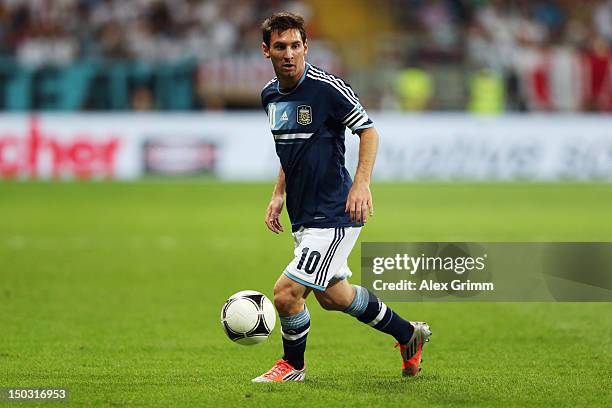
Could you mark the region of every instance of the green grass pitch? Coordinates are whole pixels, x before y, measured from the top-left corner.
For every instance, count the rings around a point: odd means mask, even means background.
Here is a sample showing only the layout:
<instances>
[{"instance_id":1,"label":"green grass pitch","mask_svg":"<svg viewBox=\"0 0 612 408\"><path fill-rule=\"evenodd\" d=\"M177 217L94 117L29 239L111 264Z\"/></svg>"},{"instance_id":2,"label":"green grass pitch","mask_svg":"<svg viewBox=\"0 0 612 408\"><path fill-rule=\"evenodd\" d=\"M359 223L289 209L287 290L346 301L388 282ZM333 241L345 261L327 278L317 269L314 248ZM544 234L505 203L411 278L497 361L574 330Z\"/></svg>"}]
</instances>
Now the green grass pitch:
<instances>
[{"instance_id":1,"label":"green grass pitch","mask_svg":"<svg viewBox=\"0 0 612 408\"><path fill-rule=\"evenodd\" d=\"M234 344L225 337L219 322L220 307L227 297L240 289L257 289L271 296L274 281L291 257L292 243L289 232L278 236L266 231L262 218L272 189L272 184L228 184L209 181L163 182L153 181L136 183L0 183L0 387L68 387L72 406L225 406L298 407L521 406L563 407L612 406L612 303L392 303L392 307L408 319L429 321L434 334L424 353L423 373L414 380L400 377L400 358L392 339L340 313L324 312L309 298L312 320L307 352L308 378L304 384L250 384L250 379L268 369L282 351L278 327L266 343L248 348ZM376 213L362 233L361 241L612 241L612 184L377 184L372 187ZM349 259L355 273L359 267L359 247Z\"/></svg>"}]
</instances>

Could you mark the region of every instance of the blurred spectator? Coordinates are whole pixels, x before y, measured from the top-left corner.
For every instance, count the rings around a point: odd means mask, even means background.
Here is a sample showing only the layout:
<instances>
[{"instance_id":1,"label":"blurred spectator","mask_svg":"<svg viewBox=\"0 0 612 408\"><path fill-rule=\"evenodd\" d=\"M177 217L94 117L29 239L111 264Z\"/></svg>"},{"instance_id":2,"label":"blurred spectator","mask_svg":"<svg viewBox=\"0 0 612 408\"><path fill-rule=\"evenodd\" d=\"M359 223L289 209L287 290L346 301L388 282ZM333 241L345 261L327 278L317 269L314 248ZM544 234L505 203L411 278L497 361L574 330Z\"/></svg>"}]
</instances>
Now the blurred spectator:
<instances>
[{"instance_id":1,"label":"blurred spectator","mask_svg":"<svg viewBox=\"0 0 612 408\"><path fill-rule=\"evenodd\" d=\"M581 85L580 58L576 50L569 45L565 44L560 44L551 48L549 55L550 61L550 73L549 82L551 102L552 109L559 111L578 111L581 107L582 90Z\"/></svg>"},{"instance_id":2,"label":"blurred spectator","mask_svg":"<svg viewBox=\"0 0 612 408\"><path fill-rule=\"evenodd\" d=\"M429 0L424 3L419 14L420 19L427 33L427 48L430 53L441 55L451 55L456 52L459 37L449 8L444 0Z\"/></svg>"},{"instance_id":3,"label":"blurred spectator","mask_svg":"<svg viewBox=\"0 0 612 408\"><path fill-rule=\"evenodd\" d=\"M151 111L155 109L154 97L152 91L146 86L138 86L132 91L131 98L131 106L132 110L142 112Z\"/></svg>"},{"instance_id":4,"label":"blurred spectator","mask_svg":"<svg viewBox=\"0 0 612 408\"><path fill-rule=\"evenodd\" d=\"M612 0L600 0L598 6L594 9L593 16L594 24L597 31L599 35L603 37L608 43L612 42Z\"/></svg>"},{"instance_id":5,"label":"blurred spectator","mask_svg":"<svg viewBox=\"0 0 612 408\"><path fill-rule=\"evenodd\" d=\"M533 16L536 21L546 27L551 32L557 32L562 29L565 19L564 13L556 2L552 0L540 0L535 2L534 1L533 12Z\"/></svg>"},{"instance_id":6,"label":"blurred spectator","mask_svg":"<svg viewBox=\"0 0 612 408\"><path fill-rule=\"evenodd\" d=\"M495 71L486 69L482 69L473 73L470 85L470 95L471 99L469 105L469 110L474 113L485 114L493 114L500 113L504 110L505 94L503 78Z\"/></svg>"},{"instance_id":7,"label":"blurred spectator","mask_svg":"<svg viewBox=\"0 0 612 408\"><path fill-rule=\"evenodd\" d=\"M400 97L400 105L403 110L412 111L420 111L425 110L429 107L434 91L434 86L432 78L427 71L421 68L416 67L403 70L399 73L397 81L397 86Z\"/></svg>"},{"instance_id":8,"label":"blurred spectator","mask_svg":"<svg viewBox=\"0 0 612 408\"><path fill-rule=\"evenodd\" d=\"M597 35L592 38L590 47L583 56L583 66L585 79L584 102L586 110L593 111L612 111L612 55L609 45L603 37Z\"/></svg>"}]
</instances>

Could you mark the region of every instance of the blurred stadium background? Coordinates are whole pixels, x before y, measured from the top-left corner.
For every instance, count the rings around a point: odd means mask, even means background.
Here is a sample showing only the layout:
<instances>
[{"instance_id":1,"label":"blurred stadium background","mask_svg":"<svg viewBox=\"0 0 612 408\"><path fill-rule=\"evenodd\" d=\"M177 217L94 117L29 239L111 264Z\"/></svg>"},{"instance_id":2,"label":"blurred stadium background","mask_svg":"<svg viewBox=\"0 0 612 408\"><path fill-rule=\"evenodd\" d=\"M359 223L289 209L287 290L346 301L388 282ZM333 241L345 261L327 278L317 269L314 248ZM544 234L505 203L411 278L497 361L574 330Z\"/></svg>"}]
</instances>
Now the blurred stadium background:
<instances>
[{"instance_id":1,"label":"blurred stadium background","mask_svg":"<svg viewBox=\"0 0 612 408\"><path fill-rule=\"evenodd\" d=\"M291 236L267 233L262 219L279 166L258 92L274 73L260 53L260 22L274 10L301 12L307 19L311 62L346 79L357 91L382 136L372 187L377 213L361 234L364 241L612 241L612 53L612 0L331 0L165 0L0 0L0 386L68 386L75 406L144 405L169 406L249 405L318 406L404 406L412 401L439 406L611 406L612 304L464 303L393 304L406 317L430 321L435 332L423 374L416 382L401 381L396 353L384 337L343 317L311 308L314 322L308 357L313 377L304 387L253 389L248 381L279 356L279 334L258 348L237 350L225 337L218 322L220 307L229 295L241 289L257 289L271 296L273 282L290 258ZM347 134L347 163L354 168L357 137ZM356 247L349 261L358 283L360 250ZM82 180L110 181L77 183L53 181Z\"/></svg>"},{"instance_id":2,"label":"blurred stadium background","mask_svg":"<svg viewBox=\"0 0 612 408\"><path fill-rule=\"evenodd\" d=\"M260 24L272 11L286 9L306 16L310 38L309 61L351 82L382 133L383 142L375 176L382 180L457 179L473 180L572 179L609 179L612 175L612 132L609 119L612 111L612 1L526 0L380 0L374 6L369 1L187 0L167 1L159 0L0 0L0 172L3 178L99 178L135 179L149 174L179 176L205 175L228 180L274 179L276 173L275 154L268 138L258 92L274 73L268 61L261 56ZM355 138L348 137L348 163L354 165Z\"/></svg>"},{"instance_id":3,"label":"blurred stadium background","mask_svg":"<svg viewBox=\"0 0 612 408\"><path fill-rule=\"evenodd\" d=\"M277 0L128 0L1 0L0 5L0 109L8 111L38 110L69 111L233 110L259 108L259 90L272 74L269 63L260 57L260 23L273 11L283 9L298 12L306 18L311 43L311 61L347 79L360 93L363 103L371 110L445 110L496 113L512 111L612 112L612 81L610 77L610 44L612 40L612 3L607 0L429 0L379 0L375 5L365 0L300 0L285 2Z\"/></svg>"}]
</instances>

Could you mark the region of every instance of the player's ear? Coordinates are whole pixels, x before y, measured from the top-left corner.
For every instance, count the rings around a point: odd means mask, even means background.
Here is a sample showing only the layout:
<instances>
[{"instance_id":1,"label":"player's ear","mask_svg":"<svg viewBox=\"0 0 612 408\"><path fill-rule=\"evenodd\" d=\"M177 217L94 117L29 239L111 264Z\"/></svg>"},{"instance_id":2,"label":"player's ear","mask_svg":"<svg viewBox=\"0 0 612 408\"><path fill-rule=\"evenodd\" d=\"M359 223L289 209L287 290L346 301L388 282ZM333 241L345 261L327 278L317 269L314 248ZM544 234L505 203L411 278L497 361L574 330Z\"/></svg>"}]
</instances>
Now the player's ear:
<instances>
[{"instance_id":1,"label":"player's ear","mask_svg":"<svg viewBox=\"0 0 612 408\"><path fill-rule=\"evenodd\" d=\"M304 55L306 55L308 51L308 42L306 39L304 42Z\"/></svg>"},{"instance_id":2,"label":"player's ear","mask_svg":"<svg viewBox=\"0 0 612 408\"><path fill-rule=\"evenodd\" d=\"M264 56L269 59L270 57L270 52L269 48L265 42L262 42L261 47L262 45L262 51Z\"/></svg>"}]
</instances>

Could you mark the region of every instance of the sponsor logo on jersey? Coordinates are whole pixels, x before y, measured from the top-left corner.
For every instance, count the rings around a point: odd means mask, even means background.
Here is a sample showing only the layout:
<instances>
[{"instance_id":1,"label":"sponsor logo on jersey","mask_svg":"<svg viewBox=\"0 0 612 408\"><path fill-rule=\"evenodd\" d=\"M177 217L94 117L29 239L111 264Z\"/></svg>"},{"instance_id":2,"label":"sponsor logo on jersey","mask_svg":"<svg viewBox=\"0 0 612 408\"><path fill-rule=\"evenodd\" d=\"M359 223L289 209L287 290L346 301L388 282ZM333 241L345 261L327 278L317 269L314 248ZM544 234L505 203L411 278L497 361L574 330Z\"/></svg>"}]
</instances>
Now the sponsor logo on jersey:
<instances>
[{"instance_id":1,"label":"sponsor logo on jersey","mask_svg":"<svg viewBox=\"0 0 612 408\"><path fill-rule=\"evenodd\" d=\"M312 110L311 106L307 105L299 105L297 111L297 122L301 125L308 125L312 123Z\"/></svg>"},{"instance_id":2,"label":"sponsor logo on jersey","mask_svg":"<svg viewBox=\"0 0 612 408\"><path fill-rule=\"evenodd\" d=\"M288 116L286 112L282 112L284 113L282 114L280 120L283 121L288 121Z\"/></svg>"}]
</instances>

